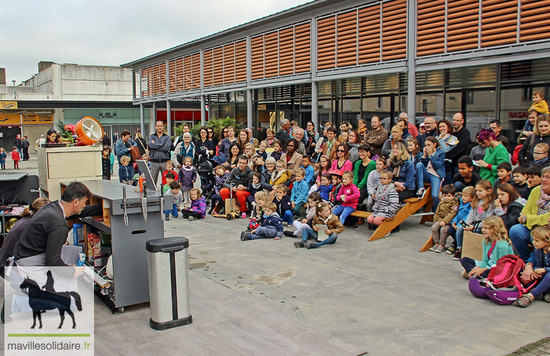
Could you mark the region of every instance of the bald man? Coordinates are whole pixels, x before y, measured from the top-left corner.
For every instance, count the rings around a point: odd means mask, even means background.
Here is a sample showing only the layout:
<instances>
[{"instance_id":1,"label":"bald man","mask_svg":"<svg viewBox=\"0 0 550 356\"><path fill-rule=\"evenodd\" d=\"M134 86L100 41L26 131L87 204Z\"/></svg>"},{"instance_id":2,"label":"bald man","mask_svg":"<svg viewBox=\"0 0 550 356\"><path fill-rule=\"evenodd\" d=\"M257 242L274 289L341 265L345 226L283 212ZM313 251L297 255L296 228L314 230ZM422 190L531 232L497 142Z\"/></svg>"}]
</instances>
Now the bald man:
<instances>
[{"instance_id":1,"label":"bald man","mask_svg":"<svg viewBox=\"0 0 550 356\"><path fill-rule=\"evenodd\" d=\"M436 126L436 122L434 117L429 116L424 119L425 129L426 127L426 133L422 135L417 136L417 139L422 149L424 148L424 143L427 137L430 136L436 137L438 135L438 131Z\"/></svg>"},{"instance_id":2,"label":"bald man","mask_svg":"<svg viewBox=\"0 0 550 356\"><path fill-rule=\"evenodd\" d=\"M470 152L469 151L468 147L470 143L470 133L468 129L466 129L464 117L462 113L456 113L453 117L452 121L453 131L453 135L458 139L459 143L445 155L445 159L451 159L452 163L452 173L451 177L458 173L458 160L463 156L468 156Z\"/></svg>"}]
</instances>

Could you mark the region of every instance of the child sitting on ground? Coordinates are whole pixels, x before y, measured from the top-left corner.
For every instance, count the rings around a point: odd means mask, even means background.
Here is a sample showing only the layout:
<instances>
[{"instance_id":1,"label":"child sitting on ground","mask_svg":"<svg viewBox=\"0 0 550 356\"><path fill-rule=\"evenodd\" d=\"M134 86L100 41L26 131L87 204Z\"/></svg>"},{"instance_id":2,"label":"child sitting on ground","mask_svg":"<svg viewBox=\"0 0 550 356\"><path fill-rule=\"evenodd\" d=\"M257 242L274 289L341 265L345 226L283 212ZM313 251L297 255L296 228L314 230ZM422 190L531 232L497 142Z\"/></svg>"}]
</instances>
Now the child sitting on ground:
<instances>
[{"instance_id":1,"label":"child sitting on ground","mask_svg":"<svg viewBox=\"0 0 550 356\"><path fill-rule=\"evenodd\" d=\"M500 184L505 183L509 183L509 184L513 183L512 172L512 167L510 163L508 162L501 162L497 167L497 174L499 178L495 181L493 188L496 192L496 190Z\"/></svg>"},{"instance_id":2,"label":"child sitting on ground","mask_svg":"<svg viewBox=\"0 0 550 356\"><path fill-rule=\"evenodd\" d=\"M475 196L475 188L471 186L467 186L462 191L462 196L459 201L460 202L457 214L453 219L448 230L447 234L453 238L453 242L446 252L448 254L453 256L456 251L456 231L458 227L459 222L466 220L470 212L471 208L471 203Z\"/></svg>"},{"instance_id":3,"label":"child sitting on ground","mask_svg":"<svg viewBox=\"0 0 550 356\"><path fill-rule=\"evenodd\" d=\"M119 182L124 184L135 185L134 178L134 170L132 165L129 165L130 161L130 157L126 156L122 156L120 161L119 174Z\"/></svg>"},{"instance_id":4,"label":"child sitting on ground","mask_svg":"<svg viewBox=\"0 0 550 356\"><path fill-rule=\"evenodd\" d=\"M187 156L185 158L179 174L179 181L181 184L181 189L183 193L184 204L188 204L191 203L190 192L193 187L197 176L196 171L193 165L193 161L191 157Z\"/></svg>"},{"instance_id":5,"label":"child sitting on ground","mask_svg":"<svg viewBox=\"0 0 550 356\"><path fill-rule=\"evenodd\" d=\"M528 199L530 194L533 189L541 184L542 166L538 165L533 165L529 167L528 167L526 172L527 174L527 190L526 188L521 196L521 197L527 200Z\"/></svg>"},{"instance_id":6,"label":"child sitting on ground","mask_svg":"<svg viewBox=\"0 0 550 356\"><path fill-rule=\"evenodd\" d=\"M220 191L223 187L226 180L229 175L224 166L220 165L215 167L214 172L216 176L215 179L214 189L214 193L211 197L211 207L209 213L211 214L216 211L220 211L219 210L224 203L221 198Z\"/></svg>"},{"instance_id":7,"label":"child sitting on ground","mask_svg":"<svg viewBox=\"0 0 550 356\"><path fill-rule=\"evenodd\" d=\"M306 204L308 195L309 187L305 180L305 170L302 168L300 168L295 175L295 181L293 185L291 196L293 215L299 217L302 206Z\"/></svg>"},{"instance_id":8,"label":"child sitting on ground","mask_svg":"<svg viewBox=\"0 0 550 356\"><path fill-rule=\"evenodd\" d=\"M170 184L175 180L175 176L174 172L170 172L165 176L166 180L166 184L163 185L162 192L164 195L170 188Z\"/></svg>"},{"instance_id":9,"label":"child sitting on ground","mask_svg":"<svg viewBox=\"0 0 550 356\"><path fill-rule=\"evenodd\" d=\"M207 207L205 199L202 195L199 189L194 188L190 190L191 205L181 210L182 216L183 218L187 218L191 221L198 219L204 218L206 215Z\"/></svg>"},{"instance_id":10,"label":"child sitting on ground","mask_svg":"<svg viewBox=\"0 0 550 356\"><path fill-rule=\"evenodd\" d=\"M276 163L276 169L272 172L269 184L273 186L271 194L272 198L276 193L276 187L280 185L284 185L292 176L292 172L286 169L286 163L279 159Z\"/></svg>"},{"instance_id":11,"label":"child sitting on ground","mask_svg":"<svg viewBox=\"0 0 550 356\"><path fill-rule=\"evenodd\" d=\"M452 180L452 184L457 188L457 192L462 192L465 187L469 186L474 187L481 179L478 173L475 172L472 158L469 156L461 156L458 161L458 173L455 174Z\"/></svg>"},{"instance_id":12,"label":"child sitting on ground","mask_svg":"<svg viewBox=\"0 0 550 356\"><path fill-rule=\"evenodd\" d=\"M501 218L496 216L490 216L482 220L482 228L481 230L484 237L482 248L483 249L481 262L468 257L461 258L461 263L465 270L463 273L463 277L468 278L477 275L486 278L488 275L492 267L496 266L498 259L506 255L514 254L511 241L509 238L508 233Z\"/></svg>"},{"instance_id":13,"label":"child sitting on ground","mask_svg":"<svg viewBox=\"0 0 550 356\"><path fill-rule=\"evenodd\" d=\"M180 183L176 181L172 181L170 184L170 188L164 195L168 199L172 198L172 210L164 210L165 218L168 222L171 213L176 219L178 216L179 207L183 200L183 197L180 188Z\"/></svg>"},{"instance_id":14,"label":"child sitting on ground","mask_svg":"<svg viewBox=\"0 0 550 356\"><path fill-rule=\"evenodd\" d=\"M459 261L461 258L461 251L464 231L470 231L477 233L481 232L481 222L486 218L494 215L494 202L496 198L496 194L492 188L491 182L487 180L481 180L476 185L476 195L471 205L471 209L467 219L458 225L456 236L457 250L453 256L453 260Z\"/></svg>"},{"instance_id":15,"label":"child sitting on ground","mask_svg":"<svg viewBox=\"0 0 550 356\"><path fill-rule=\"evenodd\" d=\"M163 187L167 182L166 181L166 176L169 172L173 172L175 176L174 180L179 181L179 178L177 173L174 169L174 163L171 161L167 161L166 164L166 171L163 172L162 177L162 183Z\"/></svg>"},{"instance_id":16,"label":"child sitting on ground","mask_svg":"<svg viewBox=\"0 0 550 356\"><path fill-rule=\"evenodd\" d=\"M377 188L374 194L374 198L373 212L367 219L368 223L377 226L381 225L384 220L394 217L399 209L399 197L394 185L392 182L393 177L393 173L383 169L380 173L380 184ZM390 232L385 236L389 236Z\"/></svg>"},{"instance_id":17,"label":"child sitting on ground","mask_svg":"<svg viewBox=\"0 0 550 356\"><path fill-rule=\"evenodd\" d=\"M301 234L303 228L310 226L311 228L311 222L315 214L315 209L318 203L323 201L319 193L317 192L312 192L308 197L306 212L306 218L301 220L295 220L292 225L297 229L294 231L284 231L284 236L295 237Z\"/></svg>"},{"instance_id":18,"label":"child sitting on ground","mask_svg":"<svg viewBox=\"0 0 550 356\"><path fill-rule=\"evenodd\" d=\"M255 172L260 173L265 169L265 163L263 158L259 155L254 155L252 158L252 165L251 169Z\"/></svg>"},{"instance_id":19,"label":"child sitting on ground","mask_svg":"<svg viewBox=\"0 0 550 356\"><path fill-rule=\"evenodd\" d=\"M249 189L250 195L246 197L247 203L249 207L249 210L254 210L256 204L255 201L255 194L260 191L262 191L261 186L261 174L257 172L254 172L252 176L252 177Z\"/></svg>"},{"instance_id":20,"label":"child sitting on ground","mask_svg":"<svg viewBox=\"0 0 550 356\"><path fill-rule=\"evenodd\" d=\"M308 186L308 190L314 183L314 178L315 170L313 166L311 164L311 160L310 156L306 154L302 158L302 167L305 171L305 179L304 179Z\"/></svg>"},{"instance_id":21,"label":"child sitting on ground","mask_svg":"<svg viewBox=\"0 0 550 356\"><path fill-rule=\"evenodd\" d=\"M268 147L267 143L265 141L261 141L259 145L259 149L257 153L257 155L261 156L264 162L267 159L268 155L266 151L266 150Z\"/></svg>"},{"instance_id":22,"label":"child sitting on ground","mask_svg":"<svg viewBox=\"0 0 550 356\"><path fill-rule=\"evenodd\" d=\"M342 203L333 209L332 213L340 218L341 223L345 224L347 217L355 211L357 207L360 195L360 191L353 183L353 171L345 171L342 176L342 185L336 197L337 200Z\"/></svg>"},{"instance_id":23,"label":"child sitting on ground","mask_svg":"<svg viewBox=\"0 0 550 356\"><path fill-rule=\"evenodd\" d=\"M267 203L265 206L263 217L264 220L261 225L257 228L249 232L244 230L241 234L241 241L264 238L273 238L278 241L282 236L283 232L282 220L276 212L276 205L273 203Z\"/></svg>"},{"instance_id":24,"label":"child sitting on ground","mask_svg":"<svg viewBox=\"0 0 550 356\"><path fill-rule=\"evenodd\" d=\"M11 156L14 165L14 169L19 169L19 165L20 155L18 150L16 146L13 146Z\"/></svg>"},{"instance_id":25,"label":"child sitting on ground","mask_svg":"<svg viewBox=\"0 0 550 356\"><path fill-rule=\"evenodd\" d=\"M523 193L527 188L528 190L527 181L528 177L527 174L527 167L521 166L517 166L517 167L513 169L512 173L513 179L513 183L510 184L516 189L516 190L521 197Z\"/></svg>"},{"instance_id":26,"label":"child sitting on ground","mask_svg":"<svg viewBox=\"0 0 550 356\"><path fill-rule=\"evenodd\" d=\"M538 285L529 293L525 294L514 303L517 305L523 307L528 307L536 298L542 294L544 294L544 300L550 304L550 228L547 226L539 226L532 230L532 243L535 250L533 255L526 263L521 279L524 284L526 284L534 280L540 280Z\"/></svg>"},{"instance_id":27,"label":"child sitting on ground","mask_svg":"<svg viewBox=\"0 0 550 356\"><path fill-rule=\"evenodd\" d=\"M432 226L431 231L434 244L429 250L438 253L444 252L451 221L457 215L459 203L455 197L456 189L454 185L449 184L442 187L441 191L442 199L439 204L433 217L434 224Z\"/></svg>"},{"instance_id":28,"label":"child sitting on ground","mask_svg":"<svg viewBox=\"0 0 550 356\"><path fill-rule=\"evenodd\" d=\"M291 199L289 195L289 188L284 185L279 185L276 189L276 194L273 199L273 203L275 203L276 207L275 211L277 212L280 217L282 217L283 221L288 225L292 224L293 219Z\"/></svg>"},{"instance_id":29,"label":"child sitting on ground","mask_svg":"<svg viewBox=\"0 0 550 356\"><path fill-rule=\"evenodd\" d=\"M315 215L312 221L312 227L304 227L302 231L302 241L293 243L296 248L307 247L308 249L317 248L327 244L335 244L339 234L344 231L344 227L337 216L333 215L331 209L330 204L325 202L317 203ZM317 242L308 243L308 237L317 240Z\"/></svg>"},{"instance_id":30,"label":"child sitting on ground","mask_svg":"<svg viewBox=\"0 0 550 356\"><path fill-rule=\"evenodd\" d=\"M331 174L332 190L330 194L329 195L329 202L331 206L335 206L341 204L341 201L337 200L337 196L340 189L342 185L342 175L340 171L332 171Z\"/></svg>"},{"instance_id":31,"label":"child sitting on ground","mask_svg":"<svg viewBox=\"0 0 550 356\"><path fill-rule=\"evenodd\" d=\"M380 173L387 168L386 159L380 157L376 159L376 170L370 172L367 181L367 190L368 194L367 203L367 211L371 213L373 208L374 202L374 198L377 187L381 185L380 178Z\"/></svg>"},{"instance_id":32,"label":"child sitting on ground","mask_svg":"<svg viewBox=\"0 0 550 356\"><path fill-rule=\"evenodd\" d=\"M250 222L249 220L248 230L256 229L263 221L263 217L265 205L272 202L270 195L264 191L257 191L254 195L256 205L252 212L250 216Z\"/></svg>"},{"instance_id":33,"label":"child sitting on ground","mask_svg":"<svg viewBox=\"0 0 550 356\"><path fill-rule=\"evenodd\" d=\"M321 178L321 184L318 189L318 192L323 201L327 201L328 202L330 198L329 196L332 191L333 185L332 187L331 180L331 175L328 173L324 173L322 177Z\"/></svg>"}]
</instances>

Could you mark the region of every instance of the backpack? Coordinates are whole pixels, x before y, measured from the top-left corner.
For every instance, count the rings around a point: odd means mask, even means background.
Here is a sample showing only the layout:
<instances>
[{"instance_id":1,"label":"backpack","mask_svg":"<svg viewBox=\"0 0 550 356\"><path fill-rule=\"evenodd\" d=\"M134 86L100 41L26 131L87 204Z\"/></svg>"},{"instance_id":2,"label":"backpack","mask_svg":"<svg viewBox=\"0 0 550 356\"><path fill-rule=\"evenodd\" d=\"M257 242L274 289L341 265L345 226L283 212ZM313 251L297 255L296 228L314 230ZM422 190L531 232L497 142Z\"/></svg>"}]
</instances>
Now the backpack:
<instances>
[{"instance_id":1,"label":"backpack","mask_svg":"<svg viewBox=\"0 0 550 356\"><path fill-rule=\"evenodd\" d=\"M496 288L514 287L514 286L521 290L523 286L520 280L520 272L524 269L525 265L524 261L515 255L506 255L498 259L496 266L491 268L487 279Z\"/></svg>"}]
</instances>

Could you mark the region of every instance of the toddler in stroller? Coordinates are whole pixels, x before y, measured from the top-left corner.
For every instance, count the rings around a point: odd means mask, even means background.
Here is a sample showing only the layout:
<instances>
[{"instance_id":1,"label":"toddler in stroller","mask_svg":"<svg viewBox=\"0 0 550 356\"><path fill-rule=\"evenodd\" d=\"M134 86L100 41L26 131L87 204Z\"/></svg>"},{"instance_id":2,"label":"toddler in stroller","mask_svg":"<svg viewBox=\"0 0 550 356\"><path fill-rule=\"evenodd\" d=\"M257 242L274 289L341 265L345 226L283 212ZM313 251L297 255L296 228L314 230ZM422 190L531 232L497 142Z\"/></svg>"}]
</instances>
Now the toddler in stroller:
<instances>
[{"instance_id":1,"label":"toddler in stroller","mask_svg":"<svg viewBox=\"0 0 550 356\"><path fill-rule=\"evenodd\" d=\"M201 180L201 188L202 194L206 201L207 205L209 204L211 198L214 193L214 188L215 178L213 170L213 164L209 159L198 164L197 168L197 172Z\"/></svg>"}]
</instances>

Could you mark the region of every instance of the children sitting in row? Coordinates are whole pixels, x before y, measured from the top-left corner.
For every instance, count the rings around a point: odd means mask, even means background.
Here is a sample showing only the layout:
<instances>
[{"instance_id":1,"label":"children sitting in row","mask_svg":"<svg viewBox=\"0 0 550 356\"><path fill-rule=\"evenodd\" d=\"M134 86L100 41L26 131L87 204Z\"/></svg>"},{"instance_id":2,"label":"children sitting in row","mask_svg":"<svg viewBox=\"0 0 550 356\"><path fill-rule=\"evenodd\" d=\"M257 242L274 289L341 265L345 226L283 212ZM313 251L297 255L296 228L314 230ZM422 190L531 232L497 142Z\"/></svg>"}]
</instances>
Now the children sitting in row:
<instances>
[{"instance_id":1,"label":"children sitting in row","mask_svg":"<svg viewBox=\"0 0 550 356\"><path fill-rule=\"evenodd\" d=\"M522 196L525 190L528 188L527 183L527 167L521 166L517 166L517 167L513 169L512 173L513 179L513 183L510 184L516 189L516 190L520 196Z\"/></svg>"},{"instance_id":2,"label":"children sitting in row","mask_svg":"<svg viewBox=\"0 0 550 356\"><path fill-rule=\"evenodd\" d=\"M300 216L300 210L307 202L309 187L305 180L306 171L302 167L295 173L295 182L294 180L291 196L292 211L294 216Z\"/></svg>"},{"instance_id":3,"label":"children sitting in row","mask_svg":"<svg viewBox=\"0 0 550 356\"><path fill-rule=\"evenodd\" d=\"M394 217L399 209L399 197L394 185L392 182L393 176L392 172L383 169L379 174L380 184L376 189L373 198L374 201L372 214L367 219L368 223L377 226L381 225L384 220ZM385 235L389 236L391 232Z\"/></svg>"},{"instance_id":4,"label":"children sitting in row","mask_svg":"<svg viewBox=\"0 0 550 356\"><path fill-rule=\"evenodd\" d=\"M455 174L452 180L452 184L456 187L458 192L462 192L465 187L469 186L474 187L481 179L480 175L474 171L473 161L470 156L461 156L458 161L458 169L459 173Z\"/></svg>"},{"instance_id":5,"label":"children sitting in row","mask_svg":"<svg viewBox=\"0 0 550 356\"><path fill-rule=\"evenodd\" d=\"M313 217L315 216L315 211L317 204L323 201L320 194L317 192L313 192L308 196L308 200L306 210L306 218L301 220L295 220L292 225L297 229L294 231L284 231L284 236L295 237L302 234L301 233L304 227L311 227Z\"/></svg>"},{"instance_id":6,"label":"children sitting in row","mask_svg":"<svg viewBox=\"0 0 550 356\"><path fill-rule=\"evenodd\" d=\"M341 223L344 224L348 216L355 211L357 207L360 194L359 190L353 183L353 171L345 171L342 176L342 185L336 195L336 200L340 202L340 204L334 207L332 213L340 218Z\"/></svg>"},{"instance_id":7,"label":"children sitting in row","mask_svg":"<svg viewBox=\"0 0 550 356\"><path fill-rule=\"evenodd\" d=\"M459 203L456 197L456 190L455 185L444 185L441 191L442 199L437 207L435 214L433 218L434 223L431 228L432 238L434 244L429 250L438 253L445 251L446 242L448 235L448 231L451 225L450 225L453 219L458 213Z\"/></svg>"},{"instance_id":8,"label":"children sitting in row","mask_svg":"<svg viewBox=\"0 0 550 356\"><path fill-rule=\"evenodd\" d=\"M380 157L376 161L376 170L370 173L367 182L367 189L368 193L367 204L367 211L371 212L373 211L374 199L377 188L381 183L380 178L380 173L386 169L386 160Z\"/></svg>"},{"instance_id":9,"label":"children sitting in row","mask_svg":"<svg viewBox=\"0 0 550 356\"><path fill-rule=\"evenodd\" d=\"M302 231L302 241L294 243L295 247L307 247L308 249L317 248L327 244L334 244L338 238L338 234L344 231L345 228L337 217L333 215L329 203L325 202L319 202L316 207L316 212L312 222L312 227L304 227ZM311 237L319 242L308 243L308 238Z\"/></svg>"},{"instance_id":10,"label":"children sitting in row","mask_svg":"<svg viewBox=\"0 0 550 356\"><path fill-rule=\"evenodd\" d=\"M496 190L500 184L505 183L509 183L509 184L513 183L512 172L512 167L510 163L508 162L501 162L497 167L497 173L498 179L495 181L493 189L496 191Z\"/></svg>"},{"instance_id":11,"label":"children sitting in row","mask_svg":"<svg viewBox=\"0 0 550 356\"><path fill-rule=\"evenodd\" d=\"M456 232L461 221L466 220L470 212L471 208L471 203L473 202L475 195L475 188L471 186L467 186L462 191L462 196L459 200L459 204L458 211L456 215L452 220L449 228L448 229L447 234L453 238L453 241L450 247L445 252L450 255L454 255L456 251Z\"/></svg>"},{"instance_id":12,"label":"children sitting in row","mask_svg":"<svg viewBox=\"0 0 550 356\"><path fill-rule=\"evenodd\" d=\"M330 197L331 196L329 196L332 191L333 187L331 183L331 175L328 173L324 173L321 178L321 183L317 190L317 191L321 198L325 201L329 201Z\"/></svg>"},{"instance_id":13,"label":"children sitting in row","mask_svg":"<svg viewBox=\"0 0 550 356\"><path fill-rule=\"evenodd\" d=\"M293 220L292 207L291 199L289 195L289 188L284 185L278 185L275 190L276 190L276 194L274 198L273 197L273 202L276 206L275 210L285 223L288 225L292 224Z\"/></svg>"},{"instance_id":14,"label":"children sitting in row","mask_svg":"<svg viewBox=\"0 0 550 356\"><path fill-rule=\"evenodd\" d=\"M241 234L241 241L263 238L274 238L275 240L279 240L283 234L282 220L276 211L276 205L272 202L266 204L264 208L263 221L259 227L250 231L243 231Z\"/></svg>"}]
</instances>

